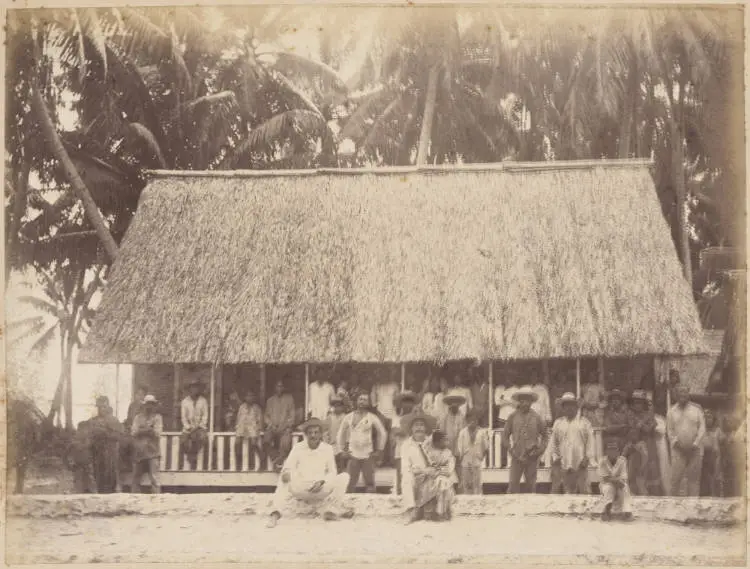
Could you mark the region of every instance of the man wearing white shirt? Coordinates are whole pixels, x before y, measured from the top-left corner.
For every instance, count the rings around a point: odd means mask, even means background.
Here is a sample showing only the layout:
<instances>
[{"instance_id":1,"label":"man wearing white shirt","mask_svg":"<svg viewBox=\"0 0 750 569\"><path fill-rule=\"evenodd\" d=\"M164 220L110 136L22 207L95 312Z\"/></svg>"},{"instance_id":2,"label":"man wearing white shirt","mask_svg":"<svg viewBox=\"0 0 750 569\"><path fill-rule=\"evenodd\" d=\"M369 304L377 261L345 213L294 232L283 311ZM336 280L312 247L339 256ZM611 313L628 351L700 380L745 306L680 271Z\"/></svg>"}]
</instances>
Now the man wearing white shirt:
<instances>
[{"instance_id":1,"label":"man wearing white shirt","mask_svg":"<svg viewBox=\"0 0 750 569\"><path fill-rule=\"evenodd\" d=\"M396 414L394 402L394 397L400 390L399 384L395 381L388 381L384 382L379 382L374 385L371 392L371 403L379 412L384 417L390 422Z\"/></svg>"},{"instance_id":2,"label":"man wearing white shirt","mask_svg":"<svg viewBox=\"0 0 750 569\"><path fill-rule=\"evenodd\" d=\"M588 468L595 462L593 429L588 419L579 414L578 401L575 395L571 392L567 392L559 399L564 415L556 419L552 431L550 447L552 462L552 492L557 493L561 487L569 494L588 494L590 489L588 481Z\"/></svg>"},{"instance_id":3,"label":"man wearing white shirt","mask_svg":"<svg viewBox=\"0 0 750 569\"><path fill-rule=\"evenodd\" d=\"M338 474L332 445L322 441L322 421L316 418L312 418L301 426L306 438L294 445L282 468L278 485L274 495L273 508L267 526L274 528L281 517L281 511L287 509L312 509L316 511L323 511L323 516L326 521L336 520L338 516L349 518L354 514L352 510L342 511L341 502L346 492L350 476L346 473Z\"/></svg>"},{"instance_id":4,"label":"man wearing white shirt","mask_svg":"<svg viewBox=\"0 0 750 569\"><path fill-rule=\"evenodd\" d=\"M197 456L207 443L207 434L209 411L207 399L202 396L202 382L196 379L189 384L189 394L181 401L181 414L182 432L180 436L180 444L182 451L185 455L192 470L197 469Z\"/></svg>"},{"instance_id":5,"label":"man wearing white shirt","mask_svg":"<svg viewBox=\"0 0 750 569\"><path fill-rule=\"evenodd\" d=\"M331 383L323 380L319 377L309 385L309 417L325 420L330 410L331 400L335 394L335 390Z\"/></svg>"}]
</instances>

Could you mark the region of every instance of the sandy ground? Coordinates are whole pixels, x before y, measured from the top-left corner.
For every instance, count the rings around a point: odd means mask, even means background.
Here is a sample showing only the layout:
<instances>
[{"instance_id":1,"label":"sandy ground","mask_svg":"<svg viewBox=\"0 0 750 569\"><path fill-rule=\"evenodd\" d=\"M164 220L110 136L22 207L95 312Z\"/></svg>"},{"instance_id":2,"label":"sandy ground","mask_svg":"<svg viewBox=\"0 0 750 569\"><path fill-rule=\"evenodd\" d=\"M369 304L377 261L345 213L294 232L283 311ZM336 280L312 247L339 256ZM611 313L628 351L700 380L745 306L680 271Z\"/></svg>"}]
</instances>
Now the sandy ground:
<instances>
[{"instance_id":1,"label":"sandy ground","mask_svg":"<svg viewBox=\"0 0 750 569\"><path fill-rule=\"evenodd\" d=\"M429 563L464 562L520 562L524 558L532 562L711 565L745 565L745 536L743 528L703 528L648 521L610 522L572 517L458 517L449 523L420 522L406 526L394 518L366 518L325 522L319 519L282 519L276 528L267 530L263 516L209 516L144 517L131 516L54 519L8 518L7 537L7 563L170 562L342 562L347 560L359 562Z\"/></svg>"}]
</instances>

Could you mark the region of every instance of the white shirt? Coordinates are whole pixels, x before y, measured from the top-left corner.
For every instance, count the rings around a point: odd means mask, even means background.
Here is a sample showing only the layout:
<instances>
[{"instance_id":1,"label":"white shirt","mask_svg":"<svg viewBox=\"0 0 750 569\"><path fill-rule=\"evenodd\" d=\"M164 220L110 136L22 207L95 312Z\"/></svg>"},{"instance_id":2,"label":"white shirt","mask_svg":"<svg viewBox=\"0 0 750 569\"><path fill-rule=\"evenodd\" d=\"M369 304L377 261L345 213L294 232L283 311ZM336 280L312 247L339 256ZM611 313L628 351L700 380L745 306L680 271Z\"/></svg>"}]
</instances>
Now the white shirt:
<instances>
[{"instance_id":1,"label":"white shirt","mask_svg":"<svg viewBox=\"0 0 750 569\"><path fill-rule=\"evenodd\" d=\"M585 417L576 416L571 421L566 417L559 417L554 423L550 442L552 461L560 459L562 470L577 470L580 466L583 459L587 458L590 465L594 467L594 437L592 425Z\"/></svg>"},{"instance_id":2,"label":"white shirt","mask_svg":"<svg viewBox=\"0 0 750 569\"><path fill-rule=\"evenodd\" d=\"M207 430L208 424L208 418L209 414L208 403L205 397L200 396L194 401L189 395L182 400L181 407L181 419L183 432L199 427Z\"/></svg>"},{"instance_id":3,"label":"white shirt","mask_svg":"<svg viewBox=\"0 0 750 569\"><path fill-rule=\"evenodd\" d=\"M552 418L550 400L548 388L543 383L537 383L532 386L533 393L537 394L538 398L531 406L532 409L538 413L545 422L551 422Z\"/></svg>"},{"instance_id":4,"label":"white shirt","mask_svg":"<svg viewBox=\"0 0 750 569\"><path fill-rule=\"evenodd\" d=\"M307 489L316 481L324 479L328 476L337 474L337 470L332 446L322 441L316 449L311 449L306 439L294 445L282 468L282 473L288 472L290 476L290 486L293 488Z\"/></svg>"},{"instance_id":5,"label":"white shirt","mask_svg":"<svg viewBox=\"0 0 750 569\"><path fill-rule=\"evenodd\" d=\"M516 386L505 387L501 385L496 387L494 393L494 399L495 405L499 407L498 414L498 419L500 420L507 421L509 417L515 409L516 405L511 396L520 389Z\"/></svg>"},{"instance_id":6,"label":"white shirt","mask_svg":"<svg viewBox=\"0 0 750 569\"><path fill-rule=\"evenodd\" d=\"M309 408L308 410L312 417L323 420L327 417L330 407L330 400L335 395L335 391L332 385L328 382L312 382L309 386Z\"/></svg>"},{"instance_id":7,"label":"white shirt","mask_svg":"<svg viewBox=\"0 0 750 569\"><path fill-rule=\"evenodd\" d=\"M428 391L423 395L422 404L422 409L425 413L437 418L439 418L445 414L446 410L445 406L443 403L443 393L441 392L434 394Z\"/></svg>"},{"instance_id":8,"label":"white shirt","mask_svg":"<svg viewBox=\"0 0 750 569\"><path fill-rule=\"evenodd\" d=\"M396 413L393 401L394 395L399 392L400 386L395 382L389 382L385 383L379 383L373 386L371 395L372 403L384 417L391 419Z\"/></svg>"}]
</instances>

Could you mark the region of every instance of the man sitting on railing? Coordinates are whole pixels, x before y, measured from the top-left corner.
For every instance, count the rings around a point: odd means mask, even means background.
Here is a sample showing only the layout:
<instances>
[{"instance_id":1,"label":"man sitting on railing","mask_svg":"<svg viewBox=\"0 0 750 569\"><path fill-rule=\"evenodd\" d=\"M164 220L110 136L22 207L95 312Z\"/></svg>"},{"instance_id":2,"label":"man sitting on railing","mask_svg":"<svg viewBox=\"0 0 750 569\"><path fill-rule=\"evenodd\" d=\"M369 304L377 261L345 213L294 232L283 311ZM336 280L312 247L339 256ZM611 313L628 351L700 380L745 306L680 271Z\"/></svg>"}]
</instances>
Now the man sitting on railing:
<instances>
[{"instance_id":1,"label":"man sitting on railing","mask_svg":"<svg viewBox=\"0 0 750 569\"><path fill-rule=\"evenodd\" d=\"M197 379L189 383L189 393L183 400L181 404L181 412L182 432L180 436L180 446L187 459L192 471L197 469L197 456L207 443L207 437L208 417L209 413L207 400L202 395L203 386L201 381Z\"/></svg>"},{"instance_id":2,"label":"man sitting on railing","mask_svg":"<svg viewBox=\"0 0 750 569\"><path fill-rule=\"evenodd\" d=\"M242 450L247 441L250 461L254 460L256 452L260 463L260 470L264 469L264 451L261 437L263 425L263 411L256 401L255 393L249 388L245 394L244 401L238 408L236 422L236 431L235 452L238 469L242 470Z\"/></svg>"},{"instance_id":3,"label":"man sitting on railing","mask_svg":"<svg viewBox=\"0 0 750 569\"><path fill-rule=\"evenodd\" d=\"M312 418L301 426L306 438L295 444L283 466L273 501L273 508L267 526L273 528L281 517L282 510L291 509L295 511L306 506L317 511L322 511L325 521L335 520L338 516L349 518L353 516L353 510L342 510L341 503L348 485L349 477L347 473L337 473L333 447L322 441L322 422L318 419Z\"/></svg>"}]
</instances>

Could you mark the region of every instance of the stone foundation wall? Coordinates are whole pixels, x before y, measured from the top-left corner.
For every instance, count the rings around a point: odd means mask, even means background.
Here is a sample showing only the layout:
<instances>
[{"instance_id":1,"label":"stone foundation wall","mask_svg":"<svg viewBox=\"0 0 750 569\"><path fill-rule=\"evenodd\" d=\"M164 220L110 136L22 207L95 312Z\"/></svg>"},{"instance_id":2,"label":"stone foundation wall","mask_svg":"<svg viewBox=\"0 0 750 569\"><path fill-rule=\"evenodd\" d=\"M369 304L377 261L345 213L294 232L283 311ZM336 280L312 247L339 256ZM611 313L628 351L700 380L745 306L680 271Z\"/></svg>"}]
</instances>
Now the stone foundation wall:
<instances>
[{"instance_id":1,"label":"stone foundation wall","mask_svg":"<svg viewBox=\"0 0 750 569\"><path fill-rule=\"evenodd\" d=\"M109 517L131 515L147 516L264 515L270 511L272 494L239 493L235 494L179 494L143 495L123 494L99 495L17 495L8 497L7 516L46 518L94 516ZM597 516L602 510L599 496L572 496L539 494L523 495L458 496L453 510L455 516L504 516ZM742 499L731 499L634 497L632 501L635 518L676 523L721 526L745 524L746 514ZM346 504L354 509L358 517L379 517L398 516L403 510L399 496L385 495L351 494L346 496Z\"/></svg>"}]
</instances>

